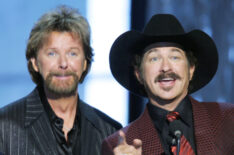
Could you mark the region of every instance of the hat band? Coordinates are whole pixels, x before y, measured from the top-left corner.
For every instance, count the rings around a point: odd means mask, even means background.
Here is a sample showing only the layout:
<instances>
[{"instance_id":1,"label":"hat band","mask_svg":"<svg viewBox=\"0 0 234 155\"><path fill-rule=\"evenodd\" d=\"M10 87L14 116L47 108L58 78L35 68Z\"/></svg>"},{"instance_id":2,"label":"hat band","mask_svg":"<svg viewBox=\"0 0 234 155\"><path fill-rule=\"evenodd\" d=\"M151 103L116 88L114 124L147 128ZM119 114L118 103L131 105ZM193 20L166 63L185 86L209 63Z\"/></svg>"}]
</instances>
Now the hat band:
<instances>
[{"instance_id":1,"label":"hat band","mask_svg":"<svg viewBox=\"0 0 234 155\"><path fill-rule=\"evenodd\" d=\"M185 48L181 45L177 43L171 42L158 42L151 44L147 46L146 45L146 49L145 47L143 51L145 53L146 52L153 48L164 47L176 47L181 49L185 51Z\"/></svg>"}]
</instances>

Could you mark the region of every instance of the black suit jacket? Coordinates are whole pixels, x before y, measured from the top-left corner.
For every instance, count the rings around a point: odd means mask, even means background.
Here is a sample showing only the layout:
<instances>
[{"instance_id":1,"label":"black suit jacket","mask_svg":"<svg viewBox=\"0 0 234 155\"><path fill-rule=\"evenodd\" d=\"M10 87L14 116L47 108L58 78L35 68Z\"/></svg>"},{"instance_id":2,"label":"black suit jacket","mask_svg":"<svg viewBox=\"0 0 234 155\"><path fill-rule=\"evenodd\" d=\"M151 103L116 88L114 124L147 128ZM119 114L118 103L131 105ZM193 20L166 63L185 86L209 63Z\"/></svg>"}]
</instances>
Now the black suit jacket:
<instances>
[{"instance_id":1,"label":"black suit jacket","mask_svg":"<svg viewBox=\"0 0 234 155\"><path fill-rule=\"evenodd\" d=\"M41 102L37 88L35 90L25 97L13 103L8 105L0 110L0 154L3 153L6 155L58 155L56 145L56 141L47 115ZM101 144L104 138L111 134L116 130L121 128L121 125L103 113L96 109L80 101L79 106L81 113L82 117L81 140L81 149L82 155L100 155L100 150ZM84 131L83 129L87 129Z\"/></svg>"}]
</instances>

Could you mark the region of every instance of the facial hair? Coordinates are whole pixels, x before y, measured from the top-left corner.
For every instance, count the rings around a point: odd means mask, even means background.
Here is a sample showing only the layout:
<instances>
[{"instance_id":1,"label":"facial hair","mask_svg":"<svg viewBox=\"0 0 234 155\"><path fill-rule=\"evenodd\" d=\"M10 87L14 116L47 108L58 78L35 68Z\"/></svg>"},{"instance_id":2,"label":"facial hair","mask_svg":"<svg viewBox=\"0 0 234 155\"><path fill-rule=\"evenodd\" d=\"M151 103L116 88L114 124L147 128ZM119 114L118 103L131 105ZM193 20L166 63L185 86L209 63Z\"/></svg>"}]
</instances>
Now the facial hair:
<instances>
[{"instance_id":1,"label":"facial hair","mask_svg":"<svg viewBox=\"0 0 234 155\"><path fill-rule=\"evenodd\" d=\"M171 78L175 80L180 80L181 78L179 75L173 72L168 72L170 73L162 73L157 76L154 81L154 82L158 82L163 80L165 78ZM164 91L168 91L173 87L166 87L162 89L166 90Z\"/></svg>"},{"instance_id":2,"label":"facial hair","mask_svg":"<svg viewBox=\"0 0 234 155\"><path fill-rule=\"evenodd\" d=\"M78 84L79 82L79 78L74 72L68 71L63 73L57 72L53 72L49 73L45 80L44 81L45 88L51 93L58 96L70 96L76 93ZM72 79L62 81L53 79L54 76L72 76Z\"/></svg>"}]
</instances>

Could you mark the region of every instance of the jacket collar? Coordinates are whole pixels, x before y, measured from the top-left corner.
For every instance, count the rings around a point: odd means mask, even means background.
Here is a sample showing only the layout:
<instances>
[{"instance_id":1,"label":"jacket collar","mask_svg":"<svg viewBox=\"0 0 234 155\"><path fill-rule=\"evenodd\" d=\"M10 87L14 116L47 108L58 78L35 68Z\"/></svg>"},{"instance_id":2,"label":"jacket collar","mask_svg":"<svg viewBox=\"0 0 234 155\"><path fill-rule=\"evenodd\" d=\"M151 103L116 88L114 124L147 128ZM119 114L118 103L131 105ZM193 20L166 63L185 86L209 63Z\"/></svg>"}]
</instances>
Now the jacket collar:
<instances>
[{"instance_id":1,"label":"jacket collar","mask_svg":"<svg viewBox=\"0 0 234 155\"><path fill-rule=\"evenodd\" d=\"M197 154L204 154L204 151L208 149L206 148L213 148L208 150L212 150L215 152L210 152L207 154L216 154L215 149L215 136L212 131L214 129L210 118L209 117L208 112L204 104L207 104L205 103L201 103L190 97L190 98L192 105L194 122L195 138L196 147L197 151Z\"/></svg>"},{"instance_id":2,"label":"jacket collar","mask_svg":"<svg viewBox=\"0 0 234 155\"><path fill-rule=\"evenodd\" d=\"M26 98L26 103L25 120L25 127L28 127L34 123L40 116L41 115L45 112L44 109L43 105L42 105L38 90L37 89L36 87Z\"/></svg>"},{"instance_id":3,"label":"jacket collar","mask_svg":"<svg viewBox=\"0 0 234 155\"><path fill-rule=\"evenodd\" d=\"M26 97L26 101L25 120L25 127L29 129L28 130L31 135L31 136L36 143L38 148L38 150L40 150L42 154L52 155L56 155L57 154L56 141L50 124L49 119L45 111L40 98L39 93L37 88L36 88Z\"/></svg>"},{"instance_id":4,"label":"jacket collar","mask_svg":"<svg viewBox=\"0 0 234 155\"><path fill-rule=\"evenodd\" d=\"M143 144L142 148L146 148L147 149L143 149L143 154L148 154L145 151L149 149L150 150L150 154L163 154L164 151L161 143L160 140L159 136L157 132L149 115L148 109L146 107L142 115L136 120L134 124L137 126L133 126L128 129L128 134L130 134L128 137L132 137L141 139L143 143ZM139 134L139 137L130 136L131 134L132 131L130 130L134 130L134 128L138 130L137 133L138 136ZM129 139L128 143L133 141Z\"/></svg>"},{"instance_id":5,"label":"jacket collar","mask_svg":"<svg viewBox=\"0 0 234 155\"><path fill-rule=\"evenodd\" d=\"M101 124L99 123L100 121L100 119L98 115L97 114L99 111L93 107L87 104L83 101L80 98L79 102L79 106L82 117L90 122L93 126L94 127L101 132L102 128Z\"/></svg>"}]
</instances>

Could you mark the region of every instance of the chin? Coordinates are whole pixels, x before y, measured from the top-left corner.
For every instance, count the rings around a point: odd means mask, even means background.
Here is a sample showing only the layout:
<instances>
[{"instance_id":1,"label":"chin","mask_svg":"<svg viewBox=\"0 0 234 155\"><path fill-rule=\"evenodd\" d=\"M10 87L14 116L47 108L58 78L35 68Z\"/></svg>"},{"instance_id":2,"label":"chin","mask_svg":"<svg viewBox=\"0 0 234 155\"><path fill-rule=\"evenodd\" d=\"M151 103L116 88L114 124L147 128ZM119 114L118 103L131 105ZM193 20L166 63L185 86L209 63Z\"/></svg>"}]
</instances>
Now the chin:
<instances>
[{"instance_id":1,"label":"chin","mask_svg":"<svg viewBox=\"0 0 234 155\"><path fill-rule=\"evenodd\" d=\"M172 100L178 98L180 95L181 97L181 94L177 92L173 92L173 90L167 91L162 90L161 92L157 93L157 96L162 99L165 100Z\"/></svg>"},{"instance_id":2,"label":"chin","mask_svg":"<svg viewBox=\"0 0 234 155\"><path fill-rule=\"evenodd\" d=\"M161 99L166 100L173 100L177 97L173 95L174 96L160 96Z\"/></svg>"}]
</instances>

